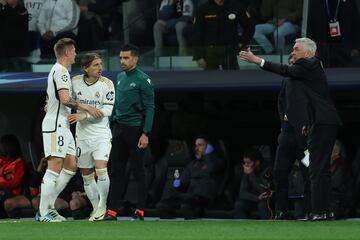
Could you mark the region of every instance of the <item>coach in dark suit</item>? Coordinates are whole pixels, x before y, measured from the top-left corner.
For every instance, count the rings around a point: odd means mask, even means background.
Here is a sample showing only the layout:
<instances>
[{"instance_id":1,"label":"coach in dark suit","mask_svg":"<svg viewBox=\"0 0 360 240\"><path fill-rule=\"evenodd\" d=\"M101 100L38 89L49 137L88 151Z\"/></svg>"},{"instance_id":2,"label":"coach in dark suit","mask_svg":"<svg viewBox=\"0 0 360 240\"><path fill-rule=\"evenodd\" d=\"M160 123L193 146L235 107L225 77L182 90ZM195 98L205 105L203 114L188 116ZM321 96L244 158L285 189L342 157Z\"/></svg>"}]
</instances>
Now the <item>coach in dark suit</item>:
<instances>
[{"instance_id":1,"label":"coach in dark suit","mask_svg":"<svg viewBox=\"0 0 360 240\"><path fill-rule=\"evenodd\" d=\"M265 70L287 77L289 82L291 82L295 94L286 109L286 116L289 122L294 127L295 135L299 134L300 128L302 135L307 136L307 144L310 154L310 170L309 168L311 187L311 204L313 220L325 220L327 215L330 210L329 204L330 200L330 184L331 180L329 170L331 152L335 142L338 130L338 127L341 123L330 97L326 75L319 60L315 58L316 48L315 42L307 38L301 38L296 40L292 54L294 65L283 65L269 62L254 55L250 50L240 52L240 58L252 63L258 64ZM286 180L275 176L276 181ZM274 175L276 171L277 162L275 165ZM278 185L283 183L277 182Z\"/></svg>"}]
</instances>

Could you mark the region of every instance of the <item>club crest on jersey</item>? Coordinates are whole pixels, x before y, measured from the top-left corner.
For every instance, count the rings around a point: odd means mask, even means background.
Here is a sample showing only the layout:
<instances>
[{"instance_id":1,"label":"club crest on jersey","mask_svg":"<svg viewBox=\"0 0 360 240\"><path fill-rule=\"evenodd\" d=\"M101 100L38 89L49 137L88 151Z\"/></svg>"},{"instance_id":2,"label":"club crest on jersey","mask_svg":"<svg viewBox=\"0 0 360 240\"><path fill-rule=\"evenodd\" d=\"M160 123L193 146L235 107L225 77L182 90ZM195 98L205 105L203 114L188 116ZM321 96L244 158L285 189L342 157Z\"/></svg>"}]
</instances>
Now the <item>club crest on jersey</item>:
<instances>
[{"instance_id":1,"label":"club crest on jersey","mask_svg":"<svg viewBox=\"0 0 360 240\"><path fill-rule=\"evenodd\" d=\"M97 91L95 94L96 99L97 98L100 98L100 93Z\"/></svg>"},{"instance_id":2,"label":"club crest on jersey","mask_svg":"<svg viewBox=\"0 0 360 240\"><path fill-rule=\"evenodd\" d=\"M106 98L108 101L112 101L114 98L114 93L115 92L111 91L106 94Z\"/></svg>"},{"instance_id":3,"label":"club crest on jersey","mask_svg":"<svg viewBox=\"0 0 360 240\"><path fill-rule=\"evenodd\" d=\"M66 75L62 75L61 78L63 82L67 82L68 80L68 76Z\"/></svg>"},{"instance_id":4,"label":"club crest on jersey","mask_svg":"<svg viewBox=\"0 0 360 240\"><path fill-rule=\"evenodd\" d=\"M136 85L133 81L131 84L130 82L130 87L136 87Z\"/></svg>"}]
</instances>

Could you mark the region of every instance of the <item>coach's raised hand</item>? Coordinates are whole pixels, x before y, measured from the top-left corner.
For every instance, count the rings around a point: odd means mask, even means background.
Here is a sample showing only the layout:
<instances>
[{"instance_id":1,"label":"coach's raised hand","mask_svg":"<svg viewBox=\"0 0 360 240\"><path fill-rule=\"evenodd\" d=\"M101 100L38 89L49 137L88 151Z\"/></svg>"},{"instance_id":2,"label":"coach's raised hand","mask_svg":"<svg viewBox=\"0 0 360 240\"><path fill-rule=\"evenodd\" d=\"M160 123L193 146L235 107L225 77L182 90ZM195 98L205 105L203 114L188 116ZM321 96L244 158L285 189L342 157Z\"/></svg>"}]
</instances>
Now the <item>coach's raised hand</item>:
<instances>
[{"instance_id":1,"label":"coach's raised hand","mask_svg":"<svg viewBox=\"0 0 360 240\"><path fill-rule=\"evenodd\" d=\"M255 56L251 51L249 47L247 50L248 51L240 51L239 56L241 57L239 58L248 62L253 63L260 65L262 60L262 58Z\"/></svg>"}]
</instances>

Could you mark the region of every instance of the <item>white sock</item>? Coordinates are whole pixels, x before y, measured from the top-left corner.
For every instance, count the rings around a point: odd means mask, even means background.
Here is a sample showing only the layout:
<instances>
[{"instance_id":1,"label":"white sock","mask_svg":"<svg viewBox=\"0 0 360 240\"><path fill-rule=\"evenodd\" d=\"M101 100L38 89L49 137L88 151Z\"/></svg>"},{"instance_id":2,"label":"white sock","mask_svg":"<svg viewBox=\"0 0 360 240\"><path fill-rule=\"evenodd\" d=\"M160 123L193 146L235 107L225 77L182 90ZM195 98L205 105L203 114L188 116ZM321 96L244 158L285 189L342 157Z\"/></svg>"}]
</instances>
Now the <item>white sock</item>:
<instances>
[{"instance_id":1,"label":"white sock","mask_svg":"<svg viewBox=\"0 0 360 240\"><path fill-rule=\"evenodd\" d=\"M95 210L98 208L99 200L99 194L95 179L95 174L93 173L89 175L82 175L84 184L84 189L88 198L90 201L92 205L94 210Z\"/></svg>"},{"instance_id":2,"label":"white sock","mask_svg":"<svg viewBox=\"0 0 360 240\"><path fill-rule=\"evenodd\" d=\"M58 177L56 182L55 189L52 196L52 202L50 202L51 208L54 208L55 204L55 202L60 193L62 192L70 180L70 179L77 173L63 168L60 173Z\"/></svg>"},{"instance_id":3,"label":"white sock","mask_svg":"<svg viewBox=\"0 0 360 240\"><path fill-rule=\"evenodd\" d=\"M52 196L54 195L56 183L59 176L59 174L51 170L47 169L43 177L43 178L41 186L41 191L40 200L39 211L41 216L45 216L48 211L49 207L52 203L51 203L53 200Z\"/></svg>"},{"instance_id":4,"label":"white sock","mask_svg":"<svg viewBox=\"0 0 360 240\"><path fill-rule=\"evenodd\" d=\"M109 191L110 181L108 173L107 168L102 168L104 169L95 169L97 176L97 186L99 191L100 199L99 204L98 206L102 208L106 209L106 204Z\"/></svg>"}]
</instances>

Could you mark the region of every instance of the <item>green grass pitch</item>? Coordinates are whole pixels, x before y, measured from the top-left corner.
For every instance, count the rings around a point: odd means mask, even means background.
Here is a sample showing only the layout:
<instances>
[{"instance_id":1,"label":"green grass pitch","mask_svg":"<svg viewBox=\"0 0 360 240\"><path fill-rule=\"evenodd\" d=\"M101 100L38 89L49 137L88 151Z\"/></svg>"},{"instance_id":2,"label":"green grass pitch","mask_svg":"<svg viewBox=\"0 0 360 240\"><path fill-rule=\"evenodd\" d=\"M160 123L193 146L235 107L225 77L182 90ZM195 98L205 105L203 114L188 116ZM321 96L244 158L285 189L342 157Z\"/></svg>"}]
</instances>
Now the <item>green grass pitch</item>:
<instances>
[{"instance_id":1,"label":"green grass pitch","mask_svg":"<svg viewBox=\"0 0 360 240\"><path fill-rule=\"evenodd\" d=\"M42 223L26 220L15 221L9 220L0 221L0 240L14 239L25 240L30 239L39 240L43 239L50 240L64 239L85 240L93 239L100 240L114 239L135 240L141 239L154 240L164 239L169 240L210 240L215 239L219 240L226 239L267 240L274 239L278 240L282 239L287 240L298 239L307 240L322 239L326 240L337 239L360 239L360 221L354 220L323 222L278 221L209 221L205 220L187 221L155 221L133 222L129 221L105 222L71 221L59 223Z\"/></svg>"}]
</instances>

